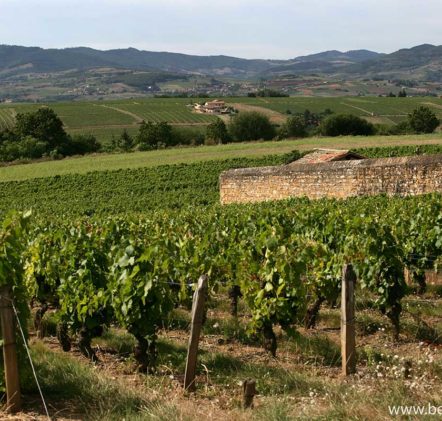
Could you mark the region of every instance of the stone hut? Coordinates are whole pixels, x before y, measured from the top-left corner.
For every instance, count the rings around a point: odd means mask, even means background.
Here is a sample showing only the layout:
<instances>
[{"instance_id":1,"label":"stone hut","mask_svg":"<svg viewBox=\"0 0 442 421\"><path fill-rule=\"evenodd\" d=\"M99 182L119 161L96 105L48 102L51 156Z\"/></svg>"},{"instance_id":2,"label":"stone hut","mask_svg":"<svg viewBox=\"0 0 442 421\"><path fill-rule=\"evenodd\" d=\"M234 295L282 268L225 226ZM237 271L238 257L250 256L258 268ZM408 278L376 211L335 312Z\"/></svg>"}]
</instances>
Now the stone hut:
<instances>
[{"instance_id":1,"label":"stone hut","mask_svg":"<svg viewBox=\"0 0 442 421\"><path fill-rule=\"evenodd\" d=\"M442 192L442 155L418 156L393 158L367 159L350 151L332 150L317 150L299 160L282 166L234 169L223 172L220 176L220 198L222 204L255 202L305 196L314 199L325 198L343 198L362 195L374 195L384 193L390 195L415 195L436 192Z\"/></svg>"}]
</instances>

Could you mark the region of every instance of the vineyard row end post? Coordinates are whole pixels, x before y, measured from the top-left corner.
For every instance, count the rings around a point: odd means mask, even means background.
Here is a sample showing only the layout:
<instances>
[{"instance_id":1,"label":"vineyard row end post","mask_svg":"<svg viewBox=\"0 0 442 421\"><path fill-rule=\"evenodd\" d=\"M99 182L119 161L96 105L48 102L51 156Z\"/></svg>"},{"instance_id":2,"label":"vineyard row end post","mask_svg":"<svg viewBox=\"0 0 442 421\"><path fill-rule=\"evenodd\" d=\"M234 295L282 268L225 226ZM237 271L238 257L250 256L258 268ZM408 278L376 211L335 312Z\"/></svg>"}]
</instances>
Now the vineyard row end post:
<instances>
[{"instance_id":1,"label":"vineyard row end post","mask_svg":"<svg viewBox=\"0 0 442 421\"><path fill-rule=\"evenodd\" d=\"M191 324L191 329L188 347L184 383L185 390L190 391L195 391L195 380L198 349L200 334L203 324L205 303L208 287L208 278L206 275L202 275L198 281L198 285L193 297Z\"/></svg>"},{"instance_id":2,"label":"vineyard row end post","mask_svg":"<svg viewBox=\"0 0 442 421\"><path fill-rule=\"evenodd\" d=\"M356 372L356 351L355 328L355 299L354 294L356 278L352 265L346 263L343 268L342 281L342 292L341 305L341 346L342 368L342 375L347 376Z\"/></svg>"},{"instance_id":3,"label":"vineyard row end post","mask_svg":"<svg viewBox=\"0 0 442 421\"><path fill-rule=\"evenodd\" d=\"M7 403L6 410L9 412L14 413L21 410L21 396L18 366L15 332L15 318L12 303L12 298L9 286L0 287L0 308L1 328L3 343L3 353L6 391Z\"/></svg>"}]
</instances>

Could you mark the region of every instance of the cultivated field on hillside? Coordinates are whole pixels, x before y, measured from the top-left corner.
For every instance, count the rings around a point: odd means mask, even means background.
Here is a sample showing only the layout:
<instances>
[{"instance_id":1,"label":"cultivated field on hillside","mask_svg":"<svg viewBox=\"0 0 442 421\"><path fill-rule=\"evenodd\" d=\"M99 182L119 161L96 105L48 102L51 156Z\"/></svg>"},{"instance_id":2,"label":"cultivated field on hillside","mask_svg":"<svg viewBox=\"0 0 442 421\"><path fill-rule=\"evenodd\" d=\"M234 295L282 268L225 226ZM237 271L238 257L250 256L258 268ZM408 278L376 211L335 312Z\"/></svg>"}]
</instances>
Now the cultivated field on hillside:
<instances>
[{"instance_id":1,"label":"cultivated field on hillside","mask_svg":"<svg viewBox=\"0 0 442 421\"><path fill-rule=\"evenodd\" d=\"M335 113L348 113L360 116L366 118L374 123L377 123L390 125L395 124L405 119L409 113L419 106L425 106L430 107L441 119L442 115L442 99L438 98L424 98L420 97L400 98L370 97L353 97L329 98L325 97L321 98L315 97L291 97L287 98L235 98L235 102L263 107L286 115L288 111L293 114L303 112L307 109L313 112L321 112L326 109L330 109Z\"/></svg>"},{"instance_id":2,"label":"cultivated field on hillside","mask_svg":"<svg viewBox=\"0 0 442 421\"><path fill-rule=\"evenodd\" d=\"M124 128L135 131L142 120L156 122L166 121L173 125L182 126L194 126L207 125L216 118L212 116L194 113L191 108L186 106L192 100L186 99L151 99L140 99L112 101L80 102L52 103L43 105L52 107L62 120L67 131L71 133L88 133L95 134L100 140L109 141L113 133L118 136ZM33 111L44 104L9 104L0 106L0 127L5 127L13 122L14 113Z\"/></svg>"},{"instance_id":3,"label":"cultivated field on hillside","mask_svg":"<svg viewBox=\"0 0 442 421\"><path fill-rule=\"evenodd\" d=\"M132 99L109 101L54 103L46 104L53 108L63 121L68 132L73 133L88 133L93 134L104 143L108 143L113 135L119 135L124 128L134 133L142 120L155 122L166 121L173 125L184 127L203 127L213 121L215 116L194 113L188 104L194 102L203 102L207 99L167 98L136 98ZM424 105L430 107L442 119L442 99L429 97L397 98L371 97L345 97L333 98L311 97L263 98L230 97L224 99L226 103L244 111L249 107L253 110L270 113L273 123L280 124L287 118L289 114L301 113L308 109L312 112L321 112L328 108L335 113L350 113L366 118L371 122L389 125L395 124L405 119L408 113L419 106ZM12 125L14 114L34 110L44 104L5 104L0 106L0 128Z\"/></svg>"}]
</instances>

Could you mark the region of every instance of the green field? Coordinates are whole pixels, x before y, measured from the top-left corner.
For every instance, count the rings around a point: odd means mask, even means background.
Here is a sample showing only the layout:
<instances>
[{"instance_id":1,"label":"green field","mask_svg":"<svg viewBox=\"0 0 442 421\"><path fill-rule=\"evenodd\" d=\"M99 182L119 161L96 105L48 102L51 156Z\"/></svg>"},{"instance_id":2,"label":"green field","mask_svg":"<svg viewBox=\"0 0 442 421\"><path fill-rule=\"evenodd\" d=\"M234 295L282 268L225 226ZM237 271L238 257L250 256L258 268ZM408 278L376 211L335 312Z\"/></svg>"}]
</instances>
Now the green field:
<instances>
[{"instance_id":1,"label":"green field","mask_svg":"<svg viewBox=\"0 0 442 421\"><path fill-rule=\"evenodd\" d=\"M442 133L427 135L385 136L324 138L308 138L304 139L264 142L256 142L236 143L224 145L190 147L121 154L104 154L92 155L76 158L67 158L57 161L34 162L30 164L12 165L0 167L0 182L77 173L82 174L94 171L110 171L120 169L127 169L213 160L243 157L261 157L266 155L283 154L296 149L303 151L321 147L354 149L363 147L413 145L424 144L442 144Z\"/></svg>"},{"instance_id":2,"label":"green field","mask_svg":"<svg viewBox=\"0 0 442 421\"><path fill-rule=\"evenodd\" d=\"M88 133L93 134L106 145L113 135L118 135L125 128L134 133L142 120L157 122L166 121L174 125L203 127L213 121L217 117L209 115L197 114L185 105L195 101L204 101L204 99L170 98L138 98L122 100L82 102L53 103L49 104L62 119L68 132L73 133ZM428 106L442 119L442 99L430 97L391 98L377 97L345 97L333 98L311 97L265 98L233 97L224 99L228 104L235 105L252 106L264 112L268 110L279 113L279 122L285 120L288 111L294 114L308 109L313 112L321 112L328 108L337 113L350 113L367 118L370 122L390 125L395 124L405 119L408 113L419 106L423 105ZM0 127L10 126L16 113L35 110L44 104L2 104L0 108Z\"/></svg>"}]
</instances>

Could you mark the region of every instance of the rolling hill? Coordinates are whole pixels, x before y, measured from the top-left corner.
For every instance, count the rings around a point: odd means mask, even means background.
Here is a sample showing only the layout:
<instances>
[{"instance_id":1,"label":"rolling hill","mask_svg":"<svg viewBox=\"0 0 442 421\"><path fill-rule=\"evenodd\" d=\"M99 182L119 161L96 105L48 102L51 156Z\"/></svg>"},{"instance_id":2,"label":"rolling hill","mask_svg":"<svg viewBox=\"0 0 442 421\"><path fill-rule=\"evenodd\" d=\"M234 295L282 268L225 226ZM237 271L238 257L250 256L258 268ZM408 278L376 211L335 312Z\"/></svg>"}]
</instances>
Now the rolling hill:
<instances>
[{"instance_id":1,"label":"rolling hill","mask_svg":"<svg viewBox=\"0 0 442 421\"><path fill-rule=\"evenodd\" d=\"M182 74L222 75L244 77L293 73L298 74L314 73L329 74L343 73L350 76L384 74L394 75L407 73L432 80L442 78L442 47L426 44L406 49L389 54L382 54L366 50L358 50L343 52L335 50L284 60L245 59L227 56L200 56L166 52L141 51L133 48L102 51L84 47L60 49L44 49L36 47L27 47L0 45L0 78L15 74L26 73L60 72L71 70L84 70L96 68L110 68L166 72Z\"/></svg>"}]
</instances>

